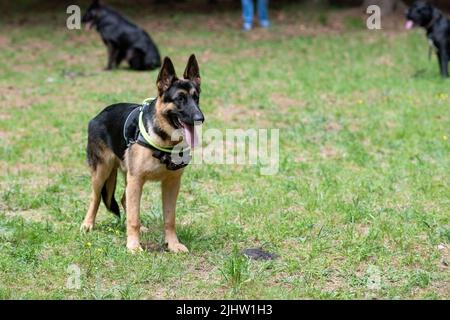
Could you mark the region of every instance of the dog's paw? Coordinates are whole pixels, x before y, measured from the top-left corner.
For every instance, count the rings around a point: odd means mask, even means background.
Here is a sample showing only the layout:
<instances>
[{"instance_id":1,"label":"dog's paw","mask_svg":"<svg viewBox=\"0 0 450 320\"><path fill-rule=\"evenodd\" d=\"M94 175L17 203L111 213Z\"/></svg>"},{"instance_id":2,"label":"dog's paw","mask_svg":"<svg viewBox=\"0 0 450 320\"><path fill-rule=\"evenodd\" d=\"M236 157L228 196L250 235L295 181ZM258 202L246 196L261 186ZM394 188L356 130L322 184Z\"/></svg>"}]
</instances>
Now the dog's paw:
<instances>
[{"instance_id":1,"label":"dog's paw","mask_svg":"<svg viewBox=\"0 0 450 320\"><path fill-rule=\"evenodd\" d=\"M133 254L138 253L143 251L142 247L140 245L139 241L128 241L127 244L127 248L129 252Z\"/></svg>"},{"instance_id":2,"label":"dog's paw","mask_svg":"<svg viewBox=\"0 0 450 320\"><path fill-rule=\"evenodd\" d=\"M81 226L80 227L80 231L85 233L90 232L92 231L94 227L94 223L83 222Z\"/></svg>"},{"instance_id":3,"label":"dog's paw","mask_svg":"<svg viewBox=\"0 0 450 320\"><path fill-rule=\"evenodd\" d=\"M189 252L189 251L186 246L181 243L177 242L173 243L168 243L168 250L171 252L178 253L182 252L186 253Z\"/></svg>"}]
</instances>

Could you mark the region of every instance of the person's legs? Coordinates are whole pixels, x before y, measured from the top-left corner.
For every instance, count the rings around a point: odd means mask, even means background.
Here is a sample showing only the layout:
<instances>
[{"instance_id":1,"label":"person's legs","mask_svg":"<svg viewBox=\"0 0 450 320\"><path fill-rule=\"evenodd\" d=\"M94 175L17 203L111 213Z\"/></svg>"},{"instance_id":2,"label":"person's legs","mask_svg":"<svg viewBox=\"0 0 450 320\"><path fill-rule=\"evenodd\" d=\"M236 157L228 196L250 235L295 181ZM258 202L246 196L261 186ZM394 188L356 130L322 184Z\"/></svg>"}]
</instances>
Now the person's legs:
<instances>
[{"instance_id":1,"label":"person's legs","mask_svg":"<svg viewBox=\"0 0 450 320\"><path fill-rule=\"evenodd\" d=\"M261 27L266 28L268 28L270 24L269 22L268 9L268 0L258 0L258 14Z\"/></svg>"},{"instance_id":2,"label":"person's legs","mask_svg":"<svg viewBox=\"0 0 450 320\"><path fill-rule=\"evenodd\" d=\"M254 9L253 0L241 0L242 4L243 16L243 29L247 31L251 29L252 27L254 13Z\"/></svg>"}]
</instances>

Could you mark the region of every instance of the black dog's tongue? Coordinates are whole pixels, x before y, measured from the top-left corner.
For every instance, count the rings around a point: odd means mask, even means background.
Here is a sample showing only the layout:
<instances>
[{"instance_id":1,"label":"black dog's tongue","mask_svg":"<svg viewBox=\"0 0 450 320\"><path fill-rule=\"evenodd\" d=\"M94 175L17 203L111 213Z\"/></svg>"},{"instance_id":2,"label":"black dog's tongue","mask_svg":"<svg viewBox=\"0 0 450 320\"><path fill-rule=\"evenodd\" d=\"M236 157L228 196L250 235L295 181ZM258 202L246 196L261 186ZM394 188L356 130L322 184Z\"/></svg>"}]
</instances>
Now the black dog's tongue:
<instances>
[{"instance_id":1,"label":"black dog's tongue","mask_svg":"<svg viewBox=\"0 0 450 320\"><path fill-rule=\"evenodd\" d=\"M405 28L408 30L412 29L414 26L414 22L412 20L408 20L405 25Z\"/></svg>"}]
</instances>

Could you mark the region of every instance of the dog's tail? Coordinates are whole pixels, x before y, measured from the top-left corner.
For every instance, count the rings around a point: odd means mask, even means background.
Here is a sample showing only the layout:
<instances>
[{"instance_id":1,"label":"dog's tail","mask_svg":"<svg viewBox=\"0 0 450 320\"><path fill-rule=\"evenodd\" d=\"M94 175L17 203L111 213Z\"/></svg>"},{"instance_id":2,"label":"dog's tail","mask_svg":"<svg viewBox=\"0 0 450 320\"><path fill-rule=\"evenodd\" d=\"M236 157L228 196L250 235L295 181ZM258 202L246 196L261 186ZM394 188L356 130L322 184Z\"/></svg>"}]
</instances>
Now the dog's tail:
<instances>
[{"instance_id":1,"label":"dog's tail","mask_svg":"<svg viewBox=\"0 0 450 320\"><path fill-rule=\"evenodd\" d=\"M113 169L110 175L107 179L101 191L102 199L107 209L114 214L119 217L120 217L120 210L117 201L116 201L114 196L116 187L117 177L117 168L116 168L114 169Z\"/></svg>"}]
</instances>

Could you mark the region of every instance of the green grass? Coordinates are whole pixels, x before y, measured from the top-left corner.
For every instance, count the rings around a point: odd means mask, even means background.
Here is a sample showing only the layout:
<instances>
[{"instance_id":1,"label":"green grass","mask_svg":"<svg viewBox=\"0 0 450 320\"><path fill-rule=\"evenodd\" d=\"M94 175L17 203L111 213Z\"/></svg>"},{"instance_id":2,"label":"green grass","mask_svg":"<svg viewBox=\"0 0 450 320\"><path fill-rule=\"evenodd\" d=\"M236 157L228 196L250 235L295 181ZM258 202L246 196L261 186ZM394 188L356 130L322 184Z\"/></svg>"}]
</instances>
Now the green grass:
<instances>
[{"instance_id":1,"label":"green grass","mask_svg":"<svg viewBox=\"0 0 450 320\"><path fill-rule=\"evenodd\" d=\"M105 50L94 32L64 30L64 15L54 15L43 24L36 16L23 25L13 24L14 16L2 22L4 45L0 53L0 298L46 299L229 298L404 299L408 298L449 299L450 295L448 262L450 246L449 131L449 82L440 79L436 61L428 62L426 40L421 32L374 31L360 30L355 18L344 19L339 33L334 26L326 27L341 12L329 11L309 20L296 6L274 14L274 27L269 31L256 30L249 34L239 33L238 12L180 15L159 14L164 24L149 12L128 13L151 33L165 55L171 56L180 74L190 53L196 52L202 72L202 108L206 117L205 128L280 128L280 170L276 176L261 176L257 166L202 165L189 167L184 175L177 213L179 239L191 250L187 256L160 251L163 241L159 185L146 184L141 211L142 223L151 229L141 240L158 248L135 256L126 252L124 224L101 207L95 232L84 235L78 231L89 201L90 179L85 160L86 123L105 106L120 101L139 102L155 93L156 72L102 71L106 61ZM261 247L280 256L272 262L249 261L238 253L248 247ZM81 289L66 288L72 263L81 268ZM369 289L375 271L380 278L380 287ZM78 73L74 79L64 76L64 69ZM306 29L297 29L299 21L306 21ZM118 195L124 189L120 181Z\"/></svg>"}]
</instances>

